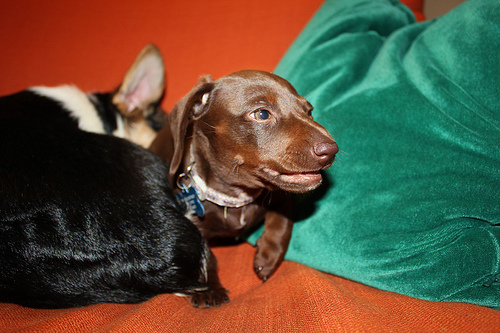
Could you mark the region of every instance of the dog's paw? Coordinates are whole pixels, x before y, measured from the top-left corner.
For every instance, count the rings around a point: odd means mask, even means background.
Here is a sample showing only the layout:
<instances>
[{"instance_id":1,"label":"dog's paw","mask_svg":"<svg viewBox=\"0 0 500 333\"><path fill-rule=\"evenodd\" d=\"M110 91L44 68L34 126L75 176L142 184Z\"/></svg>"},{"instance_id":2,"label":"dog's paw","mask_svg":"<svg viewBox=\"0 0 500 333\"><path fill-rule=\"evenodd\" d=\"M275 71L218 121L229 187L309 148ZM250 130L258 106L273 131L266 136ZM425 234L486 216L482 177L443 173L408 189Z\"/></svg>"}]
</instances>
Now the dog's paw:
<instances>
[{"instance_id":1,"label":"dog's paw","mask_svg":"<svg viewBox=\"0 0 500 333\"><path fill-rule=\"evenodd\" d=\"M257 275L261 280L266 281L275 271L281 262L282 261L279 256L275 256L267 253L259 248L255 256L254 261L254 270Z\"/></svg>"},{"instance_id":2,"label":"dog's paw","mask_svg":"<svg viewBox=\"0 0 500 333\"><path fill-rule=\"evenodd\" d=\"M221 289L210 289L203 291L197 292L188 296L189 299L192 306L199 308L204 308L217 307L225 303L229 303L228 290L223 288Z\"/></svg>"}]
</instances>

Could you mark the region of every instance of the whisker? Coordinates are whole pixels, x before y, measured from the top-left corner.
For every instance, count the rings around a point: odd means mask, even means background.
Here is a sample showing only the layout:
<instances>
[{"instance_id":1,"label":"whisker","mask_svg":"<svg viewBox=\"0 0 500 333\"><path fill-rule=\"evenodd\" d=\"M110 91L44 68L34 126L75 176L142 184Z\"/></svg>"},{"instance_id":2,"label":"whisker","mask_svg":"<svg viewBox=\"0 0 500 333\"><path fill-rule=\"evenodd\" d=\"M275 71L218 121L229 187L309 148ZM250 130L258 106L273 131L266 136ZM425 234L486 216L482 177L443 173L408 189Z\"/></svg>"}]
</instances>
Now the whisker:
<instances>
[{"instance_id":1,"label":"whisker","mask_svg":"<svg viewBox=\"0 0 500 333\"><path fill-rule=\"evenodd\" d=\"M214 129L216 129L216 126L214 126L206 122L207 121L200 120L201 122L210 127Z\"/></svg>"},{"instance_id":2,"label":"whisker","mask_svg":"<svg viewBox=\"0 0 500 333\"><path fill-rule=\"evenodd\" d=\"M193 134L189 136L186 136L186 139L190 139L194 138L194 134ZM215 132L217 131L208 131L204 133L208 134L217 133Z\"/></svg>"},{"instance_id":3,"label":"whisker","mask_svg":"<svg viewBox=\"0 0 500 333\"><path fill-rule=\"evenodd\" d=\"M235 173L237 178L239 177L239 169L240 165L237 163L235 163L235 165L233 169L233 173Z\"/></svg>"}]
</instances>

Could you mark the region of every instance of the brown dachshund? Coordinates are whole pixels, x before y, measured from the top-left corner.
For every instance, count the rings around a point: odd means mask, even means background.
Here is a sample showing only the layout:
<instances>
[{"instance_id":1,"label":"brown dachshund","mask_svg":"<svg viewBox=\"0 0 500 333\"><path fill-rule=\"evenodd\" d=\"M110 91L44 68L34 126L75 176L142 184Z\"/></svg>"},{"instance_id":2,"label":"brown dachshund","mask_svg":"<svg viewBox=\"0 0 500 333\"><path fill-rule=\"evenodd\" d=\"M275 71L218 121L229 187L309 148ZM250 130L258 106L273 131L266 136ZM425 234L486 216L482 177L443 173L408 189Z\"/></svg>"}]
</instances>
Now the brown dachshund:
<instances>
[{"instance_id":1,"label":"brown dachshund","mask_svg":"<svg viewBox=\"0 0 500 333\"><path fill-rule=\"evenodd\" d=\"M321 171L330 167L338 150L338 146L326 129L314 121L311 115L312 105L298 94L289 82L271 73L247 70L234 73L215 81L209 76L202 77L196 86L174 107L169 117L170 125L162 129L150 148L170 164L169 175L174 188L177 183L178 197L186 202L191 211L190 218L198 227L207 240L223 237L238 237L263 221L265 225L264 232L257 242L257 250L254 261L254 268L259 278L265 281L277 268L283 259L291 237L292 228L291 209L292 197L283 192L301 193L316 189L322 182ZM209 278L210 292L197 294L191 297L192 304L199 307L208 307L228 301L227 292L220 283L217 274L216 259L212 256Z\"/></svg>"}]
</instances>

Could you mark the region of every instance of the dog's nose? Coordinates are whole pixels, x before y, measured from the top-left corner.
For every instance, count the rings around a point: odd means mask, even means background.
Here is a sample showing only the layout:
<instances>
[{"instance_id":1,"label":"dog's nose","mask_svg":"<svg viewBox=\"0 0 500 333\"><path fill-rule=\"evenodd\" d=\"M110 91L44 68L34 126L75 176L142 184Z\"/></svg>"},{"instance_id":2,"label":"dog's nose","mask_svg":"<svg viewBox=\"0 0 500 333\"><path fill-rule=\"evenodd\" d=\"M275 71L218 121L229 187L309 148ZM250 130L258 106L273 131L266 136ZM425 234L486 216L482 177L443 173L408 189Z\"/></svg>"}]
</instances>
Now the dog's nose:
<instances>
[{"instance_id":1,"label":"dog's nose","mask_svg":"<svg viewBox=\"0 0 500 333\"><path fill-rule=\"evenodd\" d=\"M338 145L334 142L319 142L314 145L313 150L313 151L316 156L316 157L320 163L329 163L333 159L335 155L339 150Z\"/></svg>"}]
</instances>

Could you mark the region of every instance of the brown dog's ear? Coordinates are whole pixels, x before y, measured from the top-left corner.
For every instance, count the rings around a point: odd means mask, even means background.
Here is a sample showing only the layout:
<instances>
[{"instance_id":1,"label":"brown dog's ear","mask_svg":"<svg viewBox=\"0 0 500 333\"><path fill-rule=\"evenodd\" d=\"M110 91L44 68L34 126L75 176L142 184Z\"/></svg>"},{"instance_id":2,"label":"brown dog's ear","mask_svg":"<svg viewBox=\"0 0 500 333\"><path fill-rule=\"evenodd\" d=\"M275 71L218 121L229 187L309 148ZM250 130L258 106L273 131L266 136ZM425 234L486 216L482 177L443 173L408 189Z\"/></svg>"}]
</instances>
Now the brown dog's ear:
<instances>
[{"instance_id":1,"label":"brown dog's ear","mask_svg":"<svg viewBox=\"0 0 500 333\"><path fill-rule=\"evenodd\" d=\"M113 96L112 101L116 106L124 117L133 117L143 112L142 116L147 117L154 109L149 107L158 103L163 95L165 86L165 78L163 61L160 51L156 46L150 44L143 48L127 72L119 88Z\"/></svg>"},{"instance_id":2,"label":"brown dog's ear","mask_svg":"<svg viewBox=\"0 0 500 333\"><path fill-rule=\"evenodd\" d=\"M172 186L175 184L175 177L183 159L184 155L184 146L188 125L190 120L195 120L201 116L208 109L209 105L210 95L215 85L214 81L211 76L206 75L201 77L199 81L191 91L176 104L169 115L169 121L174 147L174 153L170 165L170 169L169 173Z\"/></svg>"}]
</instances>

